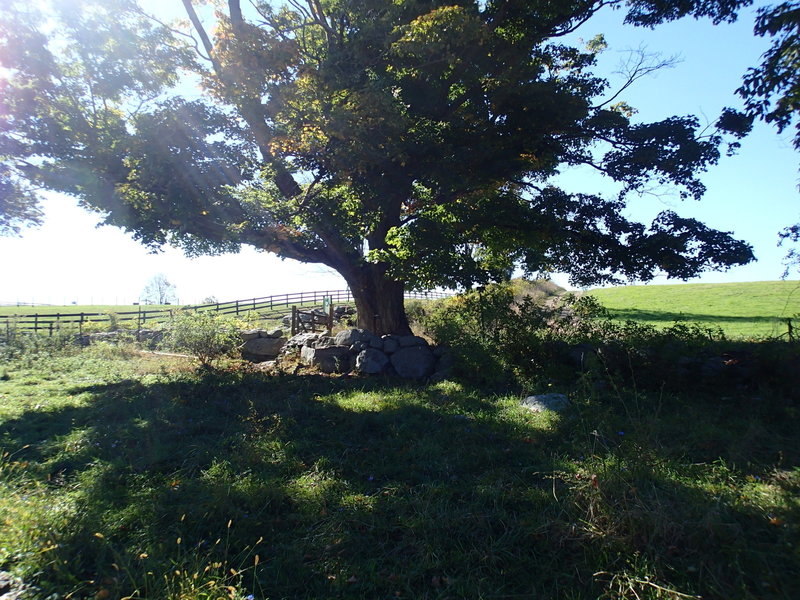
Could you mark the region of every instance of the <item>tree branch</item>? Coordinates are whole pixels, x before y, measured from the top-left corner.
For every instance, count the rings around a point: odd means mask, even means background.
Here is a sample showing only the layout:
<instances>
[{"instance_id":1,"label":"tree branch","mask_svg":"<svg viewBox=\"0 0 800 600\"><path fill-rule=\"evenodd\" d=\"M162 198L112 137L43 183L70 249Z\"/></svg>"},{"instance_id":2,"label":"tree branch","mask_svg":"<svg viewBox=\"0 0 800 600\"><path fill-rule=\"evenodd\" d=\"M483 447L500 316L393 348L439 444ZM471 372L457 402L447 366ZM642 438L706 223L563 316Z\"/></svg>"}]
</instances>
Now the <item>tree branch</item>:
<instances>
[{"instance_id":1,"label":"tree branch","mask_svg":"<svg viewBox=\"0 0 800 600\"><path fill-rule=\"evenodd\" d=\"M628 60L618 68L620 69L614 73L626 76L626 82L609 98L598 105L591 107L594 109L598 109L609 104L617 98L636 81L650 74L663 68L670 68L676 65L680 60L677 55L662 59L660 54L656 53L647 53L645 46L641 46L635 50L629 50Z\"/></svg>"}]
</instances>

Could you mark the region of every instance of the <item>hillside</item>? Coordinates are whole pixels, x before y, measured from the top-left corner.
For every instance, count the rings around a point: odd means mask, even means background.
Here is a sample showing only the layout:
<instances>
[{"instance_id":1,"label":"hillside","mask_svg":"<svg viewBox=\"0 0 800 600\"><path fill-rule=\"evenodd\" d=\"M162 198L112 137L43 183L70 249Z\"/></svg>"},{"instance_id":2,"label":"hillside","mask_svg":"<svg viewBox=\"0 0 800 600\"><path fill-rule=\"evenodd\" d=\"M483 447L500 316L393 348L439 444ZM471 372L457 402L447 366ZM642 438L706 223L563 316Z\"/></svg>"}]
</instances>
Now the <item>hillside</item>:
<instances>
[{"instance_id":1,"label":"hillside","mask_svg":"<svg viewBox=\"0 0 800 600\"><path fill-rule=\"evenodd\" d=\"M787 330L786 320L800 315L800 281L768 281L758 282L713 284L640 285L591 290L587 293L597 298L617 319L629 319L666 327L677 321L695 322L710 327L721 327L729 337L772 337L785 334Z\"/></svg>"}]
</instances>

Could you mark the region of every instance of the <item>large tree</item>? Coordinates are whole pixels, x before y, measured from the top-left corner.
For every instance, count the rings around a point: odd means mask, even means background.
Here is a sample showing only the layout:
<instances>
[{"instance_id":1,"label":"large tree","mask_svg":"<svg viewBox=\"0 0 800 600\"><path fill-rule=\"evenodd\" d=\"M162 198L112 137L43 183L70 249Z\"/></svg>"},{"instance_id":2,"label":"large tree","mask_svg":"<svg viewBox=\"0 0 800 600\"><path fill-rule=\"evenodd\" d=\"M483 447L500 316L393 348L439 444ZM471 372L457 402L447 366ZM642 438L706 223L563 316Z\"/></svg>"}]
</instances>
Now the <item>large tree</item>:
<instances>
[{"instance_id":1,"label":"large tree","mask_svg":"<svg viewBox=\"0 0 800 600\"><path fill-rule=\"evenodd\" d=\"M70 193L148 246L179 245L191 254L235 251L242 243L303 262L320 262L340 272L353 292L361 324L385 333L409 331L402 303L404 289L467 285L505 278L517 266L532 272L564 270L580 285L625 279L648 280L658 273L680 278L753 260L749 245L667 210L647 226L624 218L625 198L655 183L676 186L683 197L699 198L705 190L697 175L718 160L723 129L740 136L748 127L747 118L727 111L714 132L701 134L695 116L674 117L655 123L634 123L629 107L592 71L602 38L576 48L563 41L599 10L622 8L629 24L647 26L687 16L729 21L750 0L289 0L274 6L258 0L243 8L238 0L213 4L183 0L185 24L167 24L146 13L134 0L59 0L49 4L7 0L0 10L0 149L4 178L20 197L41 188ZM552 185L551 179L566 165L589 165L620 185L618 197L570 193Z\"/></svg>"}]
</instances>

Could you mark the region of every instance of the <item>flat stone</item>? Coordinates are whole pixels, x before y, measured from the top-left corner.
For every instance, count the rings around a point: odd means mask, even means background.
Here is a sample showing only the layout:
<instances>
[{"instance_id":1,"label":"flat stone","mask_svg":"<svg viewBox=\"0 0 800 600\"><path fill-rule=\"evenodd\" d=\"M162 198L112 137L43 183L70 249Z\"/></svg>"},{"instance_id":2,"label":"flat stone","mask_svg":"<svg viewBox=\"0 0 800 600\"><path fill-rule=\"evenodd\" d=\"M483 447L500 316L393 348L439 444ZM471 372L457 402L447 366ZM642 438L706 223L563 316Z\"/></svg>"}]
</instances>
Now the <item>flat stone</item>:
<instances>
[{"instance_id":1,"label":"flat stone","mask_svg":"<svg viewBox=\"0 0 800 600\"><path fill-rule=\"evenodd\" d=\"M333 337L326 335L322 335L310 344L312 346L318 349L327 348L338 345Z\"/></svg>"},{"instance_id":2,"label":"flat stone","mask_svg":"<svg viewBox=\"0 0 800 600\"><path fill-rule=\"evenodd\" d=\"M335 337L336 345L347 346L351 346L358 342L364 342L370 345L373 338L380 339L372 333L364 329L357 329L353 329L345 330L338 333Z\"/></svg>"},{"instance_id":3,"label":"flat stone","mask_svg":"<svg viewBox=\"0 0 800 600\"><path fill-rule=\"evenodd\" d=\"M301 349L300 362L305 365L315 367L321 371L327 373L346 373L350 371L351 365L351 358L349 347L343 346L334 346L323 348L316 348L305 346Z\"/></svg>"},{"instance_id":4,"label":"flat stone","mask_svg":"<svg viewBox=\"0 0 800 600\"><path fill-rule=\"evenodd\" d=\"M550 393L546 394L534 395L526 397L521 403L522 406L536 412L542 412L548 410L556 412L561 412L567 409L570 404L567 396L559 393Z\"/></svg>"},{"instance_id":5,"label":"flat stone","mask_svg":"<svg viewBox=\"0 0 800 600\"><path fill-rule=\"evenodd\" d=\"M305 346L311 346L323 335L319 333L312 333L308 332L306 333L301 333L289 338L286 343L286 348L299 348Z\"/></svg>"},{"instance_id":6,"label":"flat stone","mask_svg":"<svg viewBox=\"0 0 800 600\"><path fill-rule=\"evenodd\" d=\"M240 348L243 358L255 362L261 362L275 358L279 355L285 344L286 340L282 338L257 338L246 341Z\"/></svg>"},{"instance_id":7,"label":"flat stone","mask_svg":"<svg viewBox=\"0 0 800 600\"><path fill-rule=\"evenodd\" d=\"M252 329L248 330L240 331L240 336L243 342L247 342L247 341L261 337L261 333L259 329Z\"/></svg>"}]
</instances>

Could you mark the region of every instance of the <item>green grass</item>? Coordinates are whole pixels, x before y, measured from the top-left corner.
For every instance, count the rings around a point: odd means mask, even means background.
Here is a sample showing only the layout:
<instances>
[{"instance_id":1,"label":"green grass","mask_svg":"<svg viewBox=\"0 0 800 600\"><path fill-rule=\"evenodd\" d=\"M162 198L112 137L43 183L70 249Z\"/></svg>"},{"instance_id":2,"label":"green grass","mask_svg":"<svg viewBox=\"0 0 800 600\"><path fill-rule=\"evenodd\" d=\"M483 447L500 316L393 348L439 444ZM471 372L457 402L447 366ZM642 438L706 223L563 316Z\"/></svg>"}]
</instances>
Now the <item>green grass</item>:
<instances>
[{"instance_id":1,"label":"green grass","mask_svg":"<svg viewBox=\"0 0 800 600\"><path fill-rule=\"evenodd\" d=\"M710 327L720 327L730 337L774 337L787 333L786 318L796 318L800 313L800 281L768 281L747 283L632 286L591 290L587 292L596 297L611 313L613 317L623 320L629 319L659 326L667 326L677 321L695 322Z\"/></svg>"},{"instance_id":2,"label":"green grass","mask_svg":"<svg viewBox=\"0 0 800 600\"><path fill-rule=\"evenodd\" d=\"M130 312L136 312L140 309L144 311L165 310L181 308L177 305L83 305L45 306L41 305L39 306L0 306L0 315L35 315L78 314L82 313L91 314L100 314Z\"/></svg>"},{"instance_id":3,"label":"green grass","mask_svg":"<svg viewBox=\"0 0 800 600\"><path fill-rule=\"evenodd\" d=\"M603 394L587 384L568 389L573 406L565 415L531 413L519 407L517 395L491 394L453 382L425 386L375 378L266 375L235 364L220 372L197 372L191 362L98 345L85 350L11 361L0 375L0 567L37 587L34 597L190 599L205 598L471 598L800 598L800 444L796 401L778 392L743 390L722 395L709 391L672 396L621 389Z\"/></svg>"}]
</instances>

